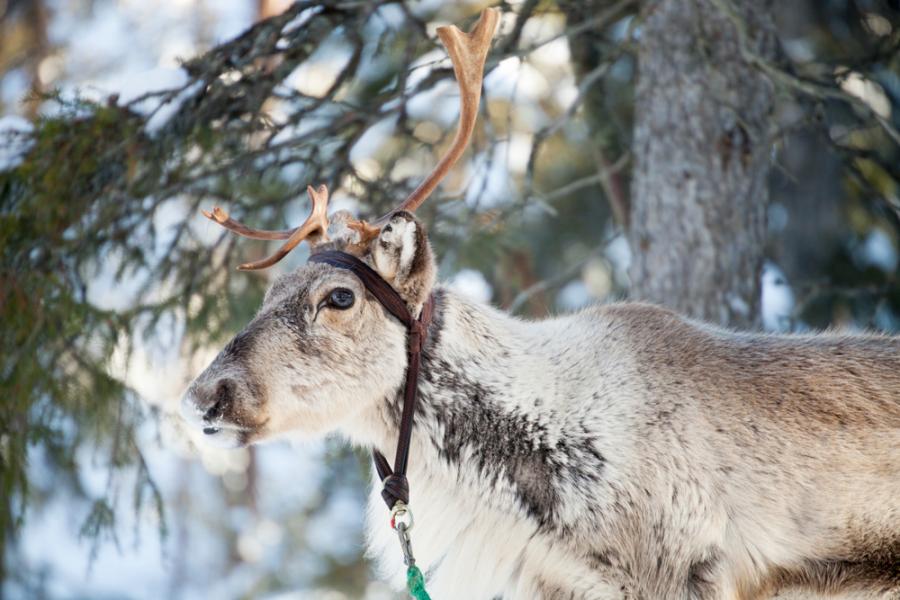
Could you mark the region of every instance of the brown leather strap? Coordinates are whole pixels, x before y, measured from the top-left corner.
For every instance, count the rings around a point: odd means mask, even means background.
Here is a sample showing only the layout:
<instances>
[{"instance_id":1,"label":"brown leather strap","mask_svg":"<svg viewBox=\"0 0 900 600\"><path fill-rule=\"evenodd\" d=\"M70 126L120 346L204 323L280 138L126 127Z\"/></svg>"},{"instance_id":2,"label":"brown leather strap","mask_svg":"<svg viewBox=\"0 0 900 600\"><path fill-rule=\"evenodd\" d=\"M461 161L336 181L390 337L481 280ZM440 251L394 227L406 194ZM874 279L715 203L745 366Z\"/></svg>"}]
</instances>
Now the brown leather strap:
<instances>
[{"instance_id":1,"label":"brown leather strap","mask_svg":"<svg viewBox=\"0 0 900 600\"><path fill-rule=\"evenodd\" d=\"M404 399L398 437L397 450L392 470L387 460L377 449L372 449L375 466L383 485L381 494L390 509L399 501L409 505L409 487L406 475L417 394L417 386L421 354L432 318L434 309L433 296L429 296L418 319L411 314L401 296L375 271L357 257L340 251L324 251L311 256L309 262L322 263L351 271L360 279L367 289L389 312L406 326L408 332L407 345L408 364L404 392Z\"/></svg>"}]
</instances>

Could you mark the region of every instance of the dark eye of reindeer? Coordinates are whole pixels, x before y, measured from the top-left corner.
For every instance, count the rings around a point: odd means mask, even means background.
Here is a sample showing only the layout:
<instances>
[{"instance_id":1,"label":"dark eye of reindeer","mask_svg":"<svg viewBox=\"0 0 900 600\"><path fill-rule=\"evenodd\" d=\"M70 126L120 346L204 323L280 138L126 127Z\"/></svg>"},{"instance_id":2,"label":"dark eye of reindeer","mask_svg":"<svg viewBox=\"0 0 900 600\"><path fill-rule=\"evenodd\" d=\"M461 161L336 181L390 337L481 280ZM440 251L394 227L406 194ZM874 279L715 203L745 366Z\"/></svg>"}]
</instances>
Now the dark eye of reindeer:
<instances>
[{"instance_id":1,"label":"dark eye of reindeer","mask_svg":"<svg viewBox=\"0 0 900 600\"><path fill-rule=\"evenodd\" d=\"M337 288L332 290L328 299L328 304L333 307L342 310L350 308L354 304L355 296L351 290L344 288Z\"/></svg>"}]
</instances>

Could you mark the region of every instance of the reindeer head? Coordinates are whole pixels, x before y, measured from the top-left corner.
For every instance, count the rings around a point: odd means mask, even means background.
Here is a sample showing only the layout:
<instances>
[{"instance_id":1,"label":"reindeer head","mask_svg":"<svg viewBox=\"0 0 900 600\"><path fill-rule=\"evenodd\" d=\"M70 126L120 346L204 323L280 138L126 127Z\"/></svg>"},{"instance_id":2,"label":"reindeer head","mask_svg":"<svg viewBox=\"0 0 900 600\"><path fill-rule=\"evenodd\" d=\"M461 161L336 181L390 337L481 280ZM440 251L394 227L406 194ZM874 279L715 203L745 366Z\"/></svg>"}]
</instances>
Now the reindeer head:
<instances>
[{"instance_id":1,"label":"reindeer head","mask_svg":"<svg viewBox=\"0 0 900 600\"><path fill-rule=\"evenodd\" d=\"M317 434L330 431L394 393L402 384L406 367L406 330L369 292L352 272L321 263L309 264L276 279L268 291L258 314L245 329L236 335L189 388L182 401L182 414L189 423L202 429L210 441L229 446L242 445L290 432ZM413 215L464 152L474 128L480 97L484 62L500 15L496 9L486 9L470 34L448 26L437 31L450 56L460 88L461 104L459 126L452 144L430 175L396 208L371 224L356 219L344 210L327 216L328 190L323 186L307 189L313 208L303 225L287 231L262 231L245 226L218 208L204 215L239 235L264 240L287 240L274 254L262 260L239 266L241 270L267 268L280 260L305 239L314 252L336 249L354 255L368 264L399 293L413 315L419 314L435 283L436 266L423 225Z\"/></svg>"}]
</instances>

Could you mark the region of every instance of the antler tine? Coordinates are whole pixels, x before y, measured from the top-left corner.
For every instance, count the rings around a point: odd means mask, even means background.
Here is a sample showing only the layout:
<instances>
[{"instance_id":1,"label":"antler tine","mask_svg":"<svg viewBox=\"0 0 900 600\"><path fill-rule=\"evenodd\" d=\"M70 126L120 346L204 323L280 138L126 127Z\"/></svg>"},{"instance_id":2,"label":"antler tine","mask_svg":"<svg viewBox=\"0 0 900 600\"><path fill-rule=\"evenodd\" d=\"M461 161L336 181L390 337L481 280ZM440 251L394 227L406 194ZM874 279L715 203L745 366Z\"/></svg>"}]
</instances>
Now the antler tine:
<instances>
[{"instance_id":1,"label":"antler tine","mask_svg":"<svg viewBox=\"0 0 900 600\"><path fill-rule=\"evenodd\" d=\"M206 218L217 223L226 229L240 235L256 240L286 240L298 229L284 229L280 231L271 231L267 229L254 229L245 225L239 221L236 221L227 215L229 214L217 206L213 206L212 212L205 210L200 211Z\"/></svg>"},{"instance_id":2,"label":"antler tine","mask_svg":"<svg viewBox=\"0 0 900 600\"><path fill-rule=\"evenodd\" d=\"M253 239L266 240L271 240L288 239L296 229L276 231L266 230L262 230L251 228L231 218L225 211L218 207L214 207L212 211L201 210L203 215L225 228L239 235Z\"/></svg>"},{"instance_id":3,"label":"antler tine","mask_svg":"<svg viewBox=\"0 0 900 600\"><path fill-rule=\"evenodd\" d=\"M229 217L227 213L218 207L214 208L212 212L202 211L205 216L226 228L240 235L255 239L270 240L283 239L287 240L275 253L264 259L257 261L240 265L237 270L255 270L267 268L280 261L304 239L309 240L311 244L315 245L327 240L327 229L329 224L327 216L328 192L326 185L321 185L316 189L309 185L307 191L312 204L312 210L304 223L300 226L291 230L277 231L259 230L251 228Z\"/></svg>"},{"instance_id":4,"label":"antler tine","mask_svg":"<svg viewBox=\"0 0 900 600\"><path fill-rule=\"evenodd\" d=\"M434 169L403 203L384 216L377 220L376 225L385 222L391 213L397 210L415 211L429 196L465 151L474 129L480 100L484 66L491 42L500 18L500 11L495 8L486 8L470 33L466 33L454 26L438 27L437 32L451 59L455 75L459 84L461 105L458 128L452 144Z\"/></svg>"},{"instance_id":5,"label":"antler tine","mask_svg":"<svg viewBox=\"0 0 900 600\"><path fill-rule=\"evenodd\" d=\"M255 270L267 268L280 261L302 241L315 236L309 241L314 244L327 240L328 219L327 215L328 191L326 185L321 185L316 189L308 185L307 192L312 204L312 210L304 223L293 231L285 243L274 253L265 259L240 265L237 270Z\"/></svg>"}]
</instances>

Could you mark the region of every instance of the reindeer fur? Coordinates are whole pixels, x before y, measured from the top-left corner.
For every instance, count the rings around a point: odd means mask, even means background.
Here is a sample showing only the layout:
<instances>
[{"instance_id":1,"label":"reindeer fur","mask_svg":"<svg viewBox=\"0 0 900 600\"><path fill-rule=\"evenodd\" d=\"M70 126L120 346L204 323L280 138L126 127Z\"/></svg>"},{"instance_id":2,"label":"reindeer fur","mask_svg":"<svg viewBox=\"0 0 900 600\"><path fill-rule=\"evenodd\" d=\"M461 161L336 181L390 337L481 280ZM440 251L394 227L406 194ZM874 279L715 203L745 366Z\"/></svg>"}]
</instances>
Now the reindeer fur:
<instances>
[{"instance_id":1,"label":"reindeer fur","mask_svg":"<svg viewBox=\"0 0 900 600\"><path fill-rule=\"evenodd\" d=\"M800 591L900 599L900 338L875 335L766 335L723 330L648 304L612 304L545 321L525 322L434 284L434 260L421 224L408 214L391 219L392 229L374 241L367 260L417 308L434 288L435 316L423 355L409 469L414 549L434 599L538 599L751 600ZM184 416L195 425L222 428L214 437L239 445L296 432L318 435L338 429L357 445L377 448L391 458L395 450L405 366L405 332L349 273L323 265L308 265L276 280L256 318L223 351L191 387L184 401ZM375 480L368 515L368 545L383 574L400 584L404 565ZM338 285L352 290L358 300L348 312L320 308L324 295Z\"/></svg>"}]
</instances>

